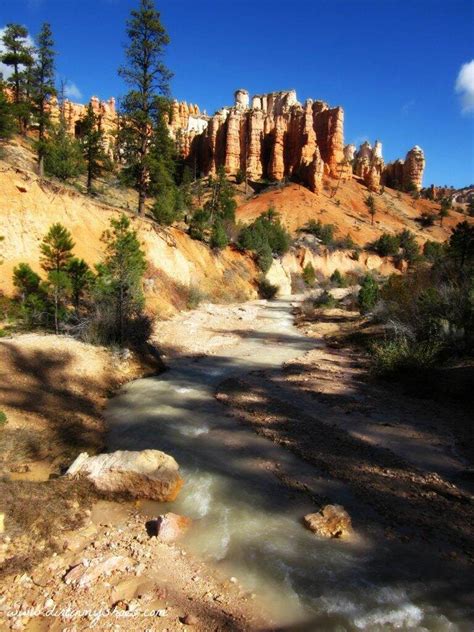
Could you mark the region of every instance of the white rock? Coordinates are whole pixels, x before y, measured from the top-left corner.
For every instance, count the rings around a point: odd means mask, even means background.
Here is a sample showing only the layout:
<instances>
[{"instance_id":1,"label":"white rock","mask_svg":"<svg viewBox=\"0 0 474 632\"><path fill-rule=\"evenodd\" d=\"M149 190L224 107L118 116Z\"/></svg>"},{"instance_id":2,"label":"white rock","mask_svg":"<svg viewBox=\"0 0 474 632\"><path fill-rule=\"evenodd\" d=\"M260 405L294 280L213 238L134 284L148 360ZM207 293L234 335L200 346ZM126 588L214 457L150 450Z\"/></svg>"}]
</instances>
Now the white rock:
<instances>
[{"instance_id":1,"label":"white rock","mask_svg":"<svg viewBox=\"0 0 474 632\"><path fill-rule=\"evenodd\" d=\"M146 498L159 501L174 501L182 486L183 481L179 475L179 467L174 458L158 450L147 449L142 451L118 451L108 454L102 454L95 456L90 456L85 452L80 454L69 468L66 475L71 477L84 476L91 480L98 490L112 492L126 492L137 498Z\"/></svg>"}]
</instances>

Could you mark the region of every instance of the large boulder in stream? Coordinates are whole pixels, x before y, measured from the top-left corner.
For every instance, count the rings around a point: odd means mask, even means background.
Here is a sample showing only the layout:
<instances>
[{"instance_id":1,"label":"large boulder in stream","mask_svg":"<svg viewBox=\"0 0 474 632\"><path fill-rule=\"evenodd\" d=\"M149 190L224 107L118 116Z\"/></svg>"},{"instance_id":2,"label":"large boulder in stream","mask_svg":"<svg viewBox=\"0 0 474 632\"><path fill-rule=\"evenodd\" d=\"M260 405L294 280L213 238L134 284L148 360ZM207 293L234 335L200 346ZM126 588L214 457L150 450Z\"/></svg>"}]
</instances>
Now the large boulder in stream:
<instances>
[{"instance_id":1,"label":"large boulder in stream","mask_svg":"<svg viewBox=\"0 0 474 632\"><path fill-rule=\"evenodd\" d=\"M303 521L306 527L314 533L319 536L327 538L342 538L348 535L352 532L351 519L349 515L341 505L325 505L319 512L308 514L304 517Z\"/></svg>"},{"instance_id":2,"label":"large boulder in stream","mask_svg":"<svg viewBox=\"0 0 474 632\"><path fill-rule=\"evenodd\" d=\"M179 466L173 457L157 450L149 449L141 451L118 451L108 454L102 454L95 456L89 456L87 452L81 453L69 468L65 475L74 477L83 476L92 481L98 490L106 492L125 492L134 497L166 502L175 500L184 482L179 475Z\"/></svg>"}]
</instances>

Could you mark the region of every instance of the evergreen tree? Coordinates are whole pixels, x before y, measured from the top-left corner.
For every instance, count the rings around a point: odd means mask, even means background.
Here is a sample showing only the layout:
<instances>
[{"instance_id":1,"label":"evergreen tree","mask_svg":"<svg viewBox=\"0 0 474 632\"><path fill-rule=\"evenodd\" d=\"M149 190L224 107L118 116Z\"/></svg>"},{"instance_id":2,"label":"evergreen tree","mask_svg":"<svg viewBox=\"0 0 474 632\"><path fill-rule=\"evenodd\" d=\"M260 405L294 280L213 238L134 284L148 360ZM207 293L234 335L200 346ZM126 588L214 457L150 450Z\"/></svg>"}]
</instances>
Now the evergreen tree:
<instances>
[{"instance_id":1,"label":"evergreen tree","mask_svg":"<svg viewBox=\"0 0 474 632\"><path fill-rule=\"evenodd\" d=\"M215 221L212 230L210 240L210 247L219 250L224 248L229 244L229 240L223 225L222 220L218 218Z\"/></svg>"},{"instance_id":2,"label":"evergreen tree","mask_svg":"<svg viewBox=\"0 0 474 632\"><path fill-rule=\"evenodd\" d=\"M30 90L29 84L31 79L31 68L33 64L33 48L27 43L28 31L24 26L17 24L7 24L6 28L3 35L3 43L5 51L0 57L0 61L6 65L12 67L12 73L7 82L12 89L13 93L13 108L18 121L20 132L25 133L29 115L30 105L27 100L27 96Z\"/></svg>"},{"instance_id":3,"label":"evergreen tree","mask_svg":"<svg viewBox=\"0 0 474 632\"><path fill-rule=\"evenodd\" d=\"M50 123L50 118L47 103L56 93L55 86L55 67L54 62L55 56L54 43L50 26L48 23L44 23L38 37L38 46L36 50L36 59L32 71L32 99L33 111L36 116L38 124L38 152L39 174L42 178L44 174L45 136Z\"/></svg>"},{"instance_id":4,"label":"evergreen tree","mask_svg":"<svg viewBox=\"0 0 474 632\"><path fill-rule=\"evenodd\" d=\"M43 323L49 311L47 296L39 275L26 263L21 263L13 269L13 284L17 291L20 304L22 318L27 327L37 326Z\"/></svg>"},{"instance_id":5,"label":"evergreen tree","mask_svg":"<svg viewBox=\"0 0 474 632\"><path fill-rule=\"evenodd\" d=\"M396 235L402 252L401 254L402 258L409 264L412 264L417 261L420 257L420 248L413 233L406 229L405 229Z\"/></svg>"},{"instance_id":6,"label":"evergreen tree","mask_svg":"<svg viewBox=\"0 0 474 632\"><path fill-rule=\"evenodd\" d=\"M365 203L371 216L371 225L373 225L376 212L375 201L374 197L370 193L365 200Z\"/></svg>"},{"instance_id":7,"label":"evergreen tree","mask_svg":"<svg viewBox=\"0 0 474 632\"><path fill-rule=\"evenodd\" d=\"M67 271L67 267L72 257L72 251L74 244L71 234L65 227L58 223L52 225L43 240L40 246L42 268L48 273L48 286L50 291L53 296L54 308L54 320L55 332L59 334L59 325L63 315L64 303L64 299L70 287L70 283Z\"/></svg>"},{"instance_id":8,"label":"evergreen tree","mask_svg":"<svg viewBox=\"0 0 474 632\"><path fill-rule=\"evenodd\" d=\"M24 302L31 294L38 293L40 289L41 279L37 273L33 271L29 264L21 263L13 269L13 284L17 291L22 302Z\"/></svg>"},{"instance_id":9,"label":"evergreen tree","mask_svg":"<svg viewBox=\"0 0 474 632\"><path fill-rule=\"evenodd\" d=\"M80 141L86 166L87 180L87 190L88 194L92 193L93 187L92 187L94 179L101 175L103 162L105 158L103 148L103 133L99 126L98 118L93 111L92 104L89 103L86 114L81 121L80 129L81 133Z\"/></svg>"},{"instance_id":10,"label":"evergreen tree","mask_svg":"<svg viewBox=\"0 0 474 632\"><path fill-rule=\"evenodd\" d=\"M145 255L140 245L136 232L130 228L130 221L124 213L120 218L111 220L111 229L104 232L102 239L105 245L105 257L103 262L98 268L98 281L96 287L96 296L99 308L112 315L110 330L103 334L111 341L123 344L127 338L130 325L134 318L140 316L144 303L144 298L142 288L142 279L146 266Z\"/></svg>"},{"instance_id":11,"label":"evergreen tree","mask_svg":"<svg viewBox=\"0 0 474 632\"><path fill-rule=\"evenodd\" d=\"M465 221L463 221L456 226L453 230L449 242L448 251L449 255L453 258L461 269L463 269L467 263L472 263L474 259L474 226Z\"/></svg>"},{"instance_id":12,"label":"evergreen tree","mask_svg":"<svg viewBox=\"0 0 474 632\"><path fill-rule=\"evenodd\" d=\"M192 186L193 180L193 175L190 167L186 165L183 170L180 187L182 200L185 210L192 210L193 206Z\"/></svg>"},{"instance_id":13,"label":"evergreen tree","mask_svg":"<svg viewBox=\"0 0 474 632\"><path fill-rule=\"evenodd\" d=\"M50 135L43 143L44 153L44 169L47 175L54 176L61 180L66 181L83 173L85 167L81 147L78 141L68 133L64 116L62 112L59 124L52 129Z\"/></svg>"},{"instance_id":14,"label":"evergreen tree","mask_svg":"<svg viewBox=\"0 0 474 632\"><path fill-rule=\"evenodd\" d=\"M444 225L443 224L443 220L447 217L449 216L449 211L452 207L452 203L450 199L448 198L444 198L441 200L441 204L439 212L440 226Z\"/></svg>"},{"instance_id":15,"label":"evergreen tree","mask_svg":"<svg viewBox=\"0 0 474 632\"><path fill-rule=\"evenodd\" d=\"M469 215L469 216L474 217L474 196L472 196L469 200L468 202L467 211Z\"/></svg>"},{"instance_id":16,"label":"evergreen tree","mask_svg":"<svg viewBox=\"0 0 474 632\"><path fill-rule=\"evenodd\" d=\"M66 271L68 275L71 289L72 301L77 314L79 311L82 297L85 291L90 288L94 278L94 276L86 262L82 259L74 257L67 262Z\"/></svg>"},{"instance_id":17,"label":"evergreen tree","mask_svg":"<svg viewBox=\"0 0 474 632\"><path fill-rule=\"evenodd\" d=\"M176 159L174 143L169 134L165 121L165 115L169 109L169 102L161 97L157 97L157 103L154 128L150 146L150 151L148 159L149 169L149 193L155 196L155 203L153 207L153 214L158 223L165 225L170 225L177 220L183 205L183 200L175 181L175 175Z\"/></svg>"},{"instance_id":18,"label":"evergreen tree","mask_svg":"<svg viewBox=\"0 0 474 632\"><path fill-rule=\"evenodd\" d=\"M358 294L358 301L361 313L365 313L371 310L375 305L377 301L379 292L377 283L371 274L366 274L361 284L361 287Z\"/></svg>"},{"instance_id":19,"label":"evergreen tree","mask_svg":"<svg viewBox=\"0 0 474 632\"><path fill-rule=\"evenodd\" d=\"M167 95L169 90L169 82L171 75L162 60L169 38L160 20L160 14L155 8L153 0L140 0L139 9L131 11L131 17L127 24L127 32L129 43L126 49L127 65L120 68L119 73L131 88L123 100L122 108L125 120L121 136L128 168L133 172L136 188L138 192L138 215L143 213L145 200L148 193L150 177L150 163L149 159L151 143L156 123L156 117L161 105L156 95Z\"/></svg>"},{"instance_id":20,"label":"evergreen tree","mask_svg":"<svg viewBox=\"0 0 474 632\"><path fill-rule=\"evenodd\" d=\"M305 266L303 270L302 277L306 285L310 287L313 287L316 281L316 276L314 268L311 262L308 262Z\"/></svg>"},{"instance_id":21,"label":"evergreen tree","mask_svg":"<svg viewBox=\"0 0 474 632\"><path fill-rule=\"evenodd\" d=\"M15 125L13 116L12 107L7 98L4 89L4 84L0 80L0 139L7 139L14 133Z\"/></svg>"},{"instance_id":22,"label":"evergreen tree","mask_svg":"<svg viewBox=\"0 0 474 632\"><path fill-rule=\"evenodd\" d=\"M209 210L211 222L218 218L226 222L235 223L235 212L236 206L235 195L233 187L227 178L224 167L222 165L218 167L216 178L209 177L209 184L212 190L211 197L206 203L205 207Z\"/></svg>"}]
</instances>

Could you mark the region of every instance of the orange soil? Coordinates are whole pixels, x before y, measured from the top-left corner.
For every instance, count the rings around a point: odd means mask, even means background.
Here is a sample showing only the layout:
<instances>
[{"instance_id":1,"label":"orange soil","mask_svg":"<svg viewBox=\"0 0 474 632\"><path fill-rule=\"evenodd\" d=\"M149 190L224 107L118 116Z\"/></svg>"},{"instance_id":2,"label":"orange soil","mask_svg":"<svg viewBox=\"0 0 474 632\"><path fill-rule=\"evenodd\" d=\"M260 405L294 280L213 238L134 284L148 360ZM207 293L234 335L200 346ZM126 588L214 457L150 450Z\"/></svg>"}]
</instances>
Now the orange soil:
<instances>
[{"instance_id":1,"label":"orange soil","mask_svg":"<svg viewBox=\"0 0 474 632\"><path fill-rule=\"evenodd\" d=\"M270 190L241 203L237 210L237 218L247 223L272 206L280 213L283 222L292 233L311 219L320 220L324 223L331 223L337 226L339 236L350 235L356 244L362 246L375 239L383 232L396 232L406 228L413 232L421 243L427 240L444 241L450 236L451 228L467 217L453 210L440 227L438 219L435 226L423 228L417 220L423 212L438 213L440 204L423 199L415 200L409 194L401 193L386 187L384 194L374 194L376 206L376 213L373 227L365 200L370 191L354 176L351 180L341 183L336 194L330 198L331 191L337 186L337 181L326 181L323 192L316 194L297 184L291 184L282 188Z\"/></svg>"}]
</instances>

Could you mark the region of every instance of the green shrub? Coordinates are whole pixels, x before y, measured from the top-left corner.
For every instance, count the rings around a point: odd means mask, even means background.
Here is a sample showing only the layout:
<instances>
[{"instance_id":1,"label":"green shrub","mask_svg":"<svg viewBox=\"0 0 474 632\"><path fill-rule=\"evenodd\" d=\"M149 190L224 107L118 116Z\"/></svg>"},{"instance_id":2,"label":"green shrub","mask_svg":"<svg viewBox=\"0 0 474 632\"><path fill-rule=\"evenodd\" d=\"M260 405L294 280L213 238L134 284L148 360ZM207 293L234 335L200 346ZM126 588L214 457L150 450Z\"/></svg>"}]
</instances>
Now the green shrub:
<instances>
[{"instance_id":1,"label":"green shrub","mask_svg":"<svg viewBox=\"0 0 474 632\"><path fill-rule=\"evenodd\" d=\"M270 283L265 277L261 277L257 282L258 286L259 296L264 299L270 300L274 298L278 294L279 287Z\"/></svg>"},{"instance_id":2,"label":"green shrub","mask_svg":"<svg viewBox=\"0 0 474 632\"><path fill-rule=\"evenodd\" d=\"M252 251L257 255L257 263L262 272L266 273L272 265L273 254L282 255L289 249L291 241L290 237L288 233L281 223L277 214L271 207L268 211L262 214L250 224L242 228L238 237L238 243L241 248Z\"/></svg>"},{"instance_id":3,"label":"green shrub","mask_svg":"<svg viewBox=\"0 0 474 632\"><path fill-rule=\"evenodd\" d=\"M311 262L307 263L303 270L302 277L304 281L307 286L312 287L314 286L316 280L316 276L315 271L313 266Z\"/></svg>"},{"instance_id":4,"label":"green shrub","mask_svg":"<svg viewBox=\"0 0 474 632\"><path fill-rule=\"evenodd\" d=\"M65 130L61 124L58 128L54 129L51 135L44 143L44 162L45 174L56 177L61 180L66 181L82 174L85 169L85 164L83 159L81 146L77 140L69 135Z\"/></svg>"},{"instance_id":5,"label":"green shrub","mask_svg":"<svg viewBox=\"0 0 474 632\"><path fill-rule=\"evenodd\" d=\"M338 305L338 301L333 297L331 293L326 290L324 290L313 302L314 307L324 309L330 309L334 308Z\"/></svg>"},{"instance_id":6,"label":"green shrub","mask_svg":"<svg viewBox=\"0 0 474 632\"><path fill-rule=\"evenodd\" d=\"M434 225L435 223L436 216L435 214L424 211L421 215L419 220L423 227L430 227Z\"/></svg>"},{"instance_id":7,"label":"green shrub","mask_svg":"<svg viewBox=\"0 0 474 632\"><path fill-rule=\"evenodd\" d=\"M229 240L222 222L220 219L216 219L213 226L210 239L210 247L219 250L224 248L229 244Z\"/></svg>"},{"instance_id":8,"label":"green shrub","mask_svg":"<svg viewBox=\"0 0 474 632\"><path fill-rule=\"evenodd\" d=\"M334 240L333 241L332 245L337 248L347 250L356 248L356 245L351 236L349 234L344 237L340 239Z\"/></svg>"},{"instance_id":9,"label":"green shrub","mask_svg":"<svg viewBox=\"0 0 474 632\"><path fill-rule=\"evenodd\" d=\"M420 248L415 238L414 234L406 229L397 234L397 235L402 253L401 255L404 260L411 264L417 261L420 257Z\"/></svg>"},{"instance_id":10,"label":"green shrub","mask_svg":"<svg viewBox=\"0 0 474 632\"><path fill-rule=\"evenodd\" d=\"M205 209L197 209L194 213L189 224L189 228L188 232L191 238L195 240L204 241L205 239L206 231L209 226L210 216L210 212Z\"/></svg>"},{"instance_id":11,"label":"green shrub","mask_svg":"<svg viewBox=\"0 0 474 632\"><path fill-rule=\"evenodd\" d=\"M415 341L411 340L406 337L399 337L394 339L375 344L372 348L372 363L373 369L378 375L387 376L399 374L404 372L429 368L435 365L442 350L442 344L436 340Z\"/></svg>"},{"instance_id":12,"label":"green shrub","mask_svg":"<svg viewBox=\"0 0 474 632\"><path fill-rule=\"evenodd\" d=\"M433 262L438 261L443 255L445 249L443 244L438 242L430 241L426 241L423 247L423 255L428 261Z\"/></svg>"},{"instance_id":13,"label":"green shrub","mask_svg":"<svg viewBox=\"0 0 474 632\"><path fill-rule=\"evenodd\" d=\"M329 224L324 224L319 220L309 220L306 225L299 229L299 232L305 232L313 235L320 240L323 244L328 246L333 243L336 229L335 225Z\"/></svg>"},{"instance_id":14,"label":"green shrub","mask_svg":"<svg viewBox=\"0 0 474 632\"><path fill-rule=\"evenodd\" d=\"M197 286L191 285L188 290L188 294L186 304L188 310L196 309L199 305L206 297L205 295Z\"/></svg>"},{"instance_id":15,"label":"green shrub","mask_svg":"<svg viewBox=\"0 0 474 632\"><path fill-rule=\"evenodd\" d=\"M371 244L370 248L378 254L383 257L396 255L398 253L400 246L399 238L395 235L391 235L387 233L383 233L376 241Z\"/></svg>"},{"instance_id":16,"label":"green shrub","mask_svg":"<svg viewBox=\"0 0 474 632\"><path fill-rule=\"evenodd\" d=\"M330 279L332 283L335 287L340 287L342 288L347 287L348 283L347 279L337 268L332 274L330 278Z\"/></svg>"},{"instance_id":17,"label":"green shrub","mask_svg":"<svg viewBox=\"0 0 474 632\"><path fill-rule=\"evenodd\" d=\"M263 244L260 248L256 253L256 258L257 264L261 271L265 274L269 271L273 261L273 257L270 246L267 244Z\"/></svg>"},{"instance_id":18,"label":"green shrub","mask_svg":"<svg viewBox=\"0 0 474 632\"><path fill-rule=\"evenodd\" d=\"M2 411L0 411L0 427L6 425L7 423L7 415Z\"/></svg>"},{"instance_id":19,"label":"green shrub","mask_svg":"<svg viewBox=\"0 0 474 632\"><path fill-rule=\"evenodd\" d=\"M374 307L378 299L379 291L377 283L371 274L366 274L363 280L358 295L358 302L361 313L365 314Z\"/></svg>"}]
</instances>

